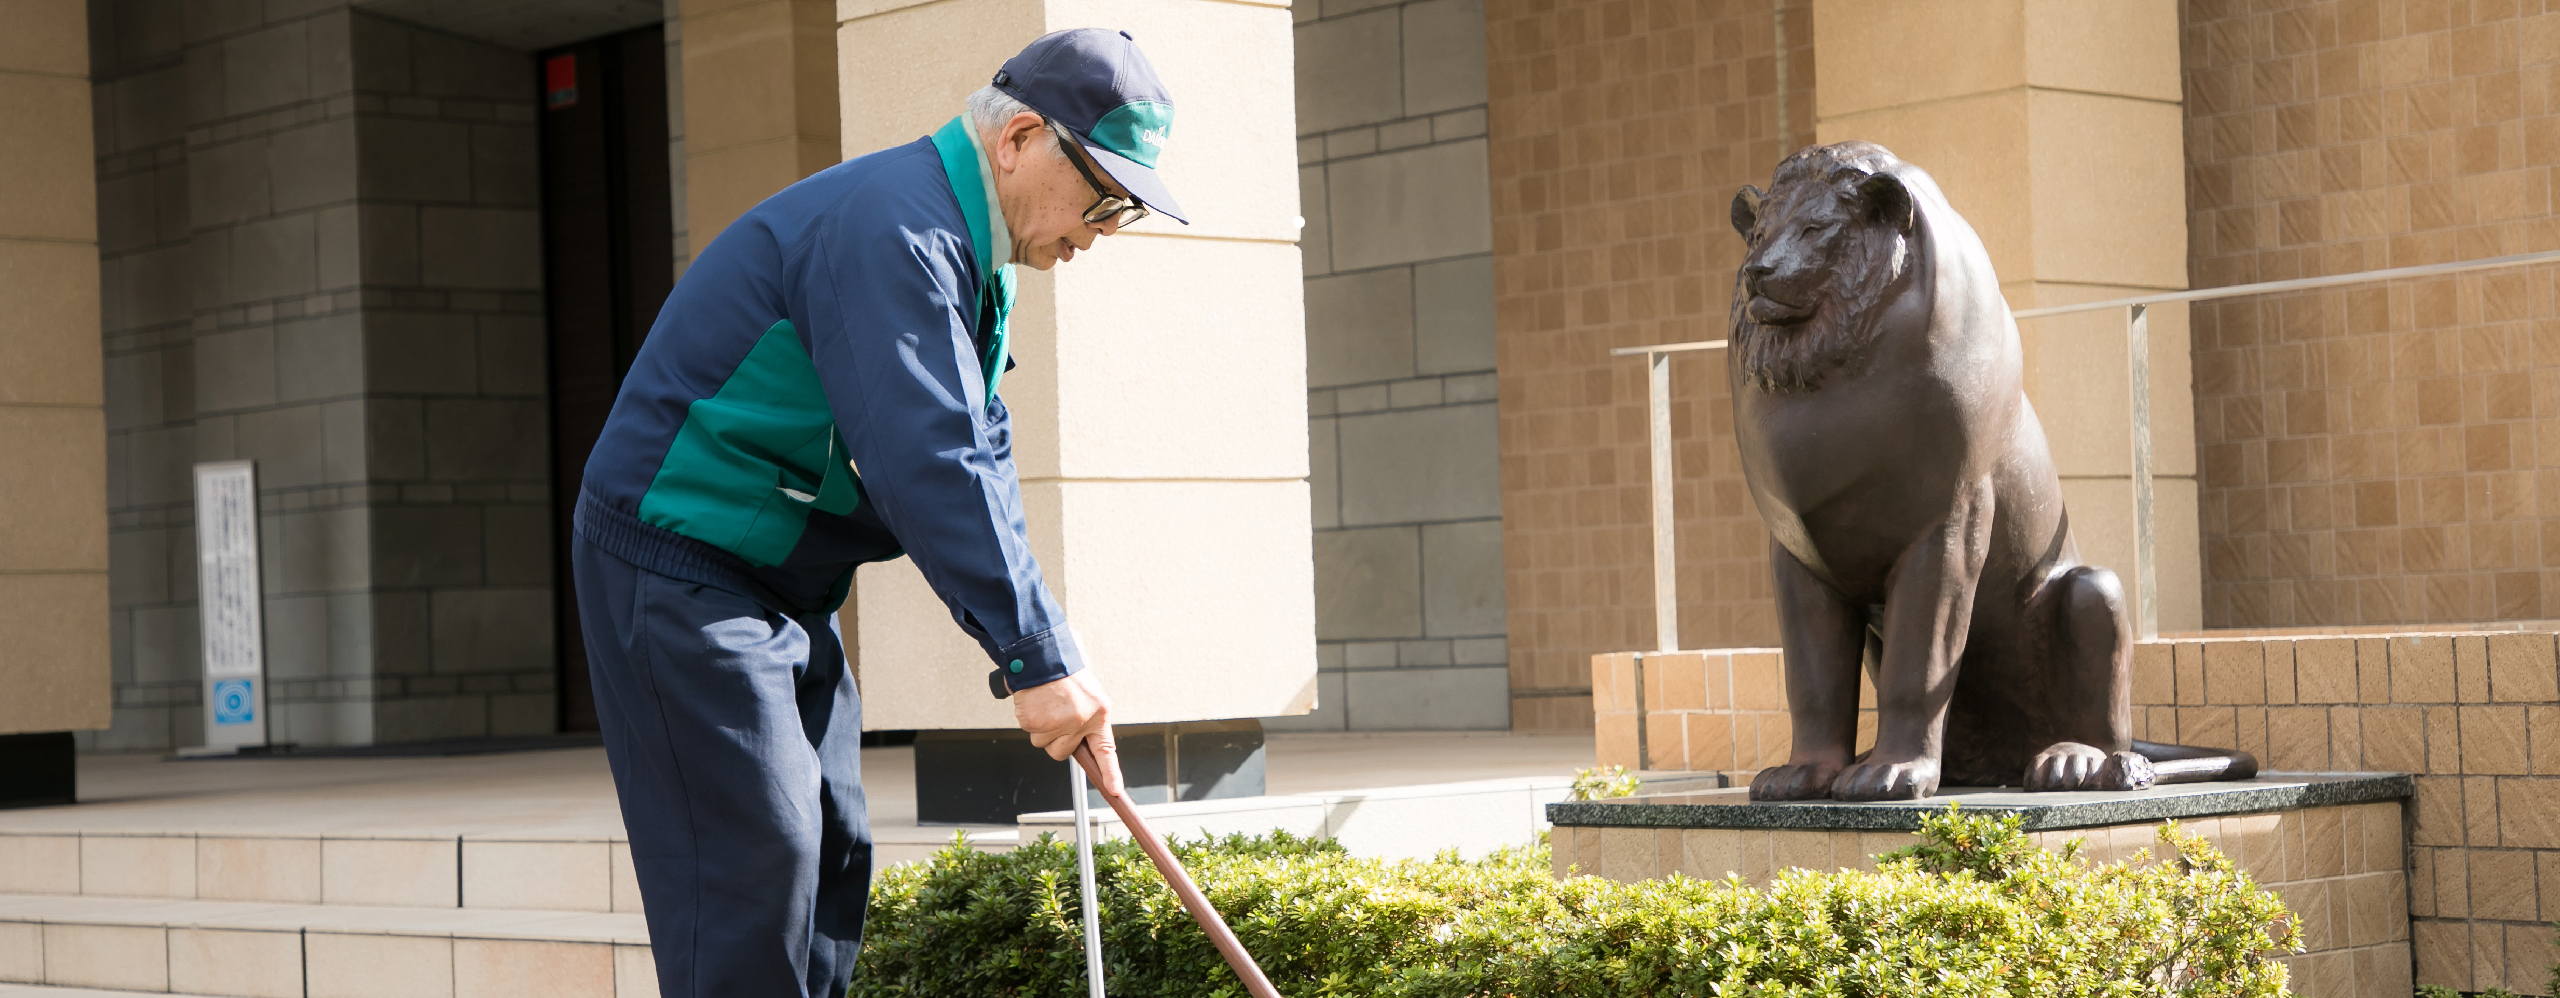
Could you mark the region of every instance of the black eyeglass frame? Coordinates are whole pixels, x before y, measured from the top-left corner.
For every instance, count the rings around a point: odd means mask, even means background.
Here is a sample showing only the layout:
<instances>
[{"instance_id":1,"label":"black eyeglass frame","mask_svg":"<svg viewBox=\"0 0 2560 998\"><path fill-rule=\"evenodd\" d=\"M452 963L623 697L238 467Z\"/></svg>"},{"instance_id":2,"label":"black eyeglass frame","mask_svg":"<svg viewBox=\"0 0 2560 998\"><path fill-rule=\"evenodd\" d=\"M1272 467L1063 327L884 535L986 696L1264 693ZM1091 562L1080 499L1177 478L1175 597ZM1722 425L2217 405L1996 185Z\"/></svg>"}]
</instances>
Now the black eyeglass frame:
<instances>
[{"instance_id":1,"label":"black eyeglass frame","mask_svg":"<svg viewBox=\"0 0 2560 998\"><path fill-rule=\"evenodd\" d=\"M1086 209L1082 217L1087 224L1100 225L1116 215L1121 216L1117 228L1125 228L1149 216L1152 212L1142 201L1109 193L1089 166L1064 128L1044 115L1042 119L1060 145L1061 151L1098 196L1098 200Z\"/></svg>"}]
</instances>

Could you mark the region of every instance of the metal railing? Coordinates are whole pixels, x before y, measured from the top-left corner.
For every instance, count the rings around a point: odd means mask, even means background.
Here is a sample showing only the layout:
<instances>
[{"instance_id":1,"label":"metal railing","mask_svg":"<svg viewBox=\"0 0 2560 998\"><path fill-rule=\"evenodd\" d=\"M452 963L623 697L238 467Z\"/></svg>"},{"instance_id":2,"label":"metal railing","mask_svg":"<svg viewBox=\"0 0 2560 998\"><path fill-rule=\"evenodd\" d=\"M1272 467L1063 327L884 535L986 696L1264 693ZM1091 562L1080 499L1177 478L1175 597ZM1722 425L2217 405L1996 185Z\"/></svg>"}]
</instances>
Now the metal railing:
<instances>
[{"instance_id":1,"label":"metal railing","mask_svg":"<svg viewBox=\"0 0 2560 998\"><path fill-rule=\"evenodd\" d=\"M2560 250L2489 258L2146 295L2076 304L2012 311L2016 320L2117 309L2126 311L2133 465L2129 473L2135 489L2137 614L2136 626L2140 639L2158 635L2147 321L2148 306L2311 290L2372 282L2423 278L2560 261ZM1661 651L1678 651L1676 563L1668 359L1672 354L1723 349L1728 342L1722 339L1612 349L1612 357L1643 356L1647 358L1651 481L1651 519L1657 644Z\"/></svg>"}]
</instances>

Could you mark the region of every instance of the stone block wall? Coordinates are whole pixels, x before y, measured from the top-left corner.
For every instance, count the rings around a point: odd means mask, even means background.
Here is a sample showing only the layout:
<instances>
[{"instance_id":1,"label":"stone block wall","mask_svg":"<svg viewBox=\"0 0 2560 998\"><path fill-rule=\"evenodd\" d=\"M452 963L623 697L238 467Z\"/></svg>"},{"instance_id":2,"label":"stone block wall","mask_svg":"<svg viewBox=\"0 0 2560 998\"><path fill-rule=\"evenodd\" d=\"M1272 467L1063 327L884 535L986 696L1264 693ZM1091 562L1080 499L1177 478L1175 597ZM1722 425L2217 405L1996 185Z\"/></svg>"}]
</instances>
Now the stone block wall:
<instances>
[{"instance_id":1,"label":"stone block wall","mask_svg":"<svg viewBox=\"0 0 2560 998\"><path fill-rule=\"evenodd\" d=\"M111 3L92 11L88 39L92 50L102 327L106 407L112 642L116 729L83 736L83 746L167 747L201 743L202 710L172 709L201 704L191 483L186 467L195 460L194 248L185 134L189 122L186 21L139 4Z\"/></svg>"},{"instance_id":2,"label":"stone block wall","mask_svg":"<svg viewBox=\"0 0 2560 998\"><path fill-rule=\"evenodd\" d=\"M1272 730L1501 729L1512 726L1507 660L1487 171L1484 16L1483 0L1302 0L1294 5L1299 147L1319 660L1318 708L1308 716L1267 721Z\"/></svg>"},{"instance_id":3,"label":"stone block wall","mask_svg":"<svg viewBox=\"0 0 2560 998\"><path fill-rule=\"evenodd\" d=\"M251 6L113 1L95 5L97 148L108 410L116 714L113 728L85 738L93 750L165 749L201 741L191 464L245 457L259 462L271 737L312 745L551 730L554 722L540 257L531 62L522 54L322 3L269 13Z\"/></svg>"},{"instance_id":4,"label":"stone block wall","mask_svg":"<svg viewBox=\"0 0 2560 998\"><path fill-rule=\"evenodd\" d=\"M2553 340L2556 268L2546 266L2199 305L2194 312L2196 430L2202 452L2205 623L2215 628L2393 624L2531 619L2560 612L2560 367ZM2249 3L2183 3L2191 270L2197 286L2225 285L2560 249L2549 184L2560 149L2560 6L2548 3L2295 0Z\"/></svg>"},{"instance_id":5,"label":"stone block wall","mask_svg":"<svg viewBox=\"0 0 2560 998\"><path fill-rule=\"evenodd\" d=\"M662 27L666 50L665 74L668 81L668 114L671 222L673 226L672 243L673 274L680 278L692 258L692 245L689 233L683 75L682 19L681 0L662 0L664 15Z\"/></svg>"},{"instance_id":6,"label":"stone block wall","mask_svg":"<svg viewBox=\"0 0 2560 998\"><path fill-rule=\"evenodd\" d=\"M2402 802L2324 807L2183 821L2178 825L2212 843L2258 883L2280 895L2297 919L2306 951L2286 958L2289 994L2402 998L2413 991L2410 960L2411 914L2404 862ZM1765 886L1779 869L1873 870L1878 855L1916 843L1912 833L1561 827L1552 836L1556 875L1595 875L1628 882L1679 875L1706 880L1737 876L1751 886ZM2076 839L2088 863L2158 863L2169 851L2156 823L2032 833L2037 845L2057 852Z\"/></svg>"},{"instance_id":7,"label":"stone block wall","mask_svg":"<svg viewBox=\"0 0 2560 998\"><path fill-rule=\"evenodd\" d=\"M555 723L548 407L533 65L525 53L359 14L354 16L359 198L363 232L366 466L371 527L372 683L370 710L375 741L550 732ZM335 669L360 673L365 662L331 658Z\"/></svg>"},{"instance_id":8,"label":"stone block wall","mask_svg":"<svg viewBox=\"0 0 2560 998\"><path fill-rule=\"evenodd\" d=\"M1613 347L1718 339L1725 334L1731 279L1745 248L1727 222L1729 199L1744 184L1765 184L1783 151L1812 141L1813 32L1809 5L1787 5L1786 121L1779 118L1777 23L1771 3L1493 0L1487 7L1497 332L1513 718L1518 728L1569 730L1591 724L1590 655L1652 642L1644 371L1640 361L1608 355ZM1764 533L1742 486L1720 353L1673 359L1681 636L1691 648L1774 643Z\"/></svg>"}]
</instances>

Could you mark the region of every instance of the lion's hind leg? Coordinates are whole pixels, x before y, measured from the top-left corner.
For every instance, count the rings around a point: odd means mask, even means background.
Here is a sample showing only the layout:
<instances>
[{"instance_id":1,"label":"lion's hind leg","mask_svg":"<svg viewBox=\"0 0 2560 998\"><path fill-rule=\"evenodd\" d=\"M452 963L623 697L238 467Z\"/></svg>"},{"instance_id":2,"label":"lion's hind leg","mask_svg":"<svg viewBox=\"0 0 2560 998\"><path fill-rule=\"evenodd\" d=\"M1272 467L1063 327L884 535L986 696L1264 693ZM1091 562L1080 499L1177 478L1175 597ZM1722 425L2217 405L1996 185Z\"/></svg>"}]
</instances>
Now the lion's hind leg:
<instances>
[{"instance_id":1,"label":"lion's hind leg","mask_svg":"<svg viewBox=\"0 0 2560 998\"><path fill-rule=\"evenodd\" d=\"M2051 725L2044 735L2045 744L2028 761L2022 783L2029 791L2122 790L2147 786L2153 779L2146 760L2131 751L2130 683L2133 636L2124 589L2118 577L2107 569L2086 565L2069 567L2056 574L2030 604L2026 637L2030 659L2041 663L2045 713Z\"/></svg>"},{"instance_id":2,"label":"lion's hind leg","mask_svg":"<svg viewBox=\"0 0 2560 998\"><path fill-rule=\"evenodd\" d=\"M2155 785L2245 779L2255 775L2258 763L2247 752L2137 741L2131 738L2130 672L2133 638L2123 585L2111 570L2077 565L2054 578L2029 615L2040 655L2052 670L2050 710L2057 738L2029 760L2023 786L2032 791L2131 790Z\"/></svg>"}]
</instances>

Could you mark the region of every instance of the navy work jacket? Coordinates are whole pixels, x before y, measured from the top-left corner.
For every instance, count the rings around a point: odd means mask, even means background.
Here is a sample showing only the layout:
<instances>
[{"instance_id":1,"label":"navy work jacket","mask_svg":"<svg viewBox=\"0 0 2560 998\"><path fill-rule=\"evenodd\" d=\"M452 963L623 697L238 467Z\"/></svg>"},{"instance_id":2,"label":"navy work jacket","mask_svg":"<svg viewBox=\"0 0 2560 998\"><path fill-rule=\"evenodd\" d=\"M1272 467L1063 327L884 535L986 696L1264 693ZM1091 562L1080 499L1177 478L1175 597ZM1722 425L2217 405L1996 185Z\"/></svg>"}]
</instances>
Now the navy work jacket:
<instances>
[{"instance_id":1,"label":"navy work jacket","mask_svg":"<svg viewBox=\"0 0 2560 998\"><path fill-rule=\"evenodd\" d=\"M996 666L991 676L1006 689L1025 689L1081 670L1081 654L1028 546L1007 410L995 390L1009 361L1004 324L1013 299L1012 267L993 263L1009 236L996 232L980 155L958 118L931 137L838 164L790 186L750 210L704 247L676 285L636 357L586 469L577 522L580 535L644 567L674 574L714 574L800 612L840 606L857 565L906 555Z\"/></svg>"}]
</instances>

